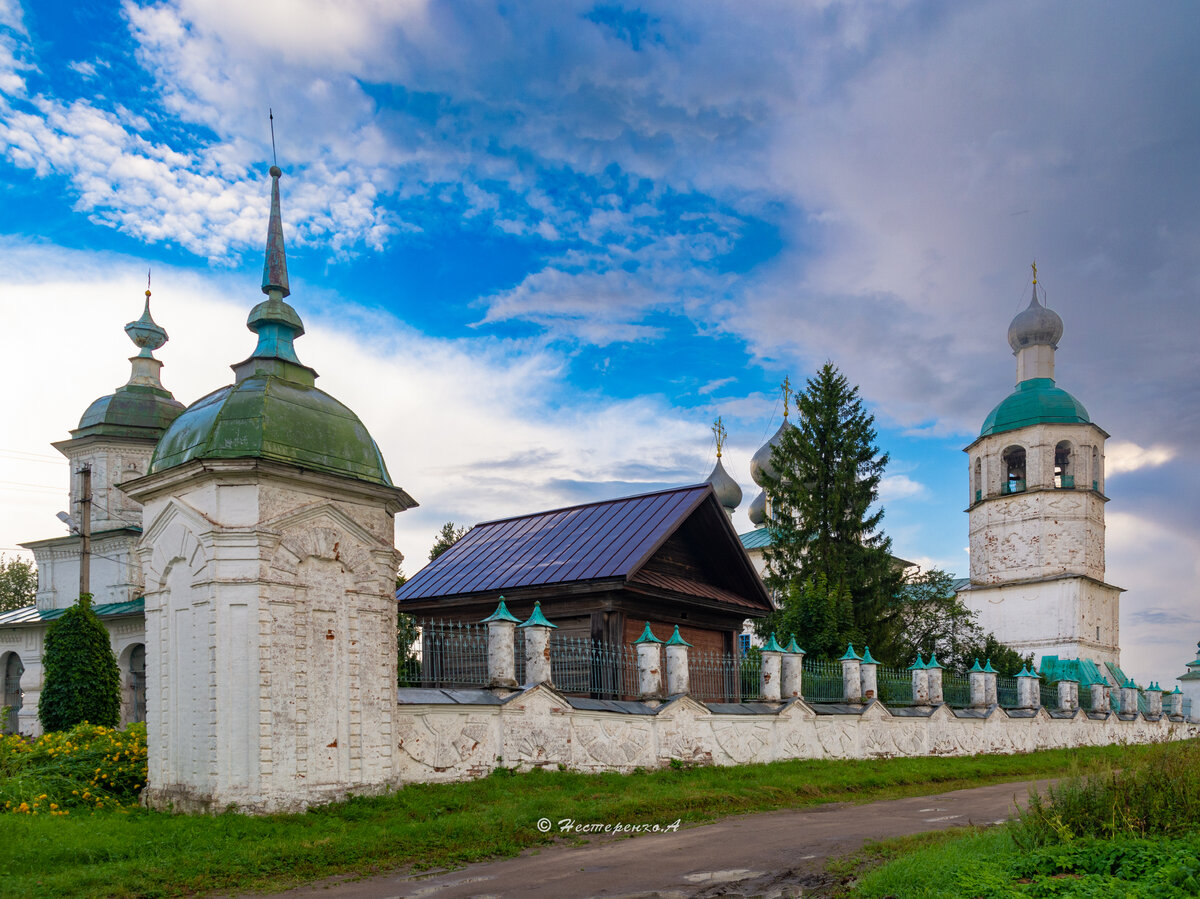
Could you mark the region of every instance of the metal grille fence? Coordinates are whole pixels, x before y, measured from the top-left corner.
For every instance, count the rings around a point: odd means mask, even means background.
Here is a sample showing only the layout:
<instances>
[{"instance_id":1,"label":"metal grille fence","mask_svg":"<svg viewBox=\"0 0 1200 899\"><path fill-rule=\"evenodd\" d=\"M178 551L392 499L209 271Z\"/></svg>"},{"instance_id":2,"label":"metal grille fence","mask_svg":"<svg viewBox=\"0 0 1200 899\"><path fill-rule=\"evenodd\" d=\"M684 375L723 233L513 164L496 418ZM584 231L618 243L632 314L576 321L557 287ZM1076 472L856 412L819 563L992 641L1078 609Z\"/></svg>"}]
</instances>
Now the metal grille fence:
<instances>
[{"instance_id":1,"label":"metal grille fence","mask_svg":"<svg viewBox=\"0 0 1200 899\"><path fill-rule=\"evenodd\" d=\"M487 665L487 629L485 625L437 620L424 620L419 622L419 644L420 685L426 687L486 686L488 682Z\"/></svg>"},{"instance_id":2,"label":"metal grille fence","mask_svg":"<svg viewBox=\"0 0 1200 899\"><path fill-rule=\"evenodd\" d=\"M551 678L555 688L564 693L585 695L600 699L637 699L637 671L636 650L630 645L623 646L605 643L587 638L563 637L552 634L550 640ZM523 670L525 657L522 650L521 655ZM660 662L659 671L665 670Z\"/></svg>"},{"instance_id":3,"label":"metal grille fence","mask_svg":"<svg viewBox=\"0 0 1200 899\"><path fill-rule=\"evenodd\" d=\"M943 670L943 695L945 703L953 707L965 708L970 706L970 686L968 676Z\"/></svg>"},{"instance_id":4,"label":"metal grille fence","mask_svg":"<svg viewBox=\"0 0 1200 899\"><path fill-rule=\"evenodd\" d=\"M1143 691L1139 690L1136 694L1138 711L1147 716L1150 712L1149 703L1149 698Z\"/></svg>"},{"instance_id":5,"label":"metal grille fence","mask_svg":"<svg viewBox=\"0 0 1200 899\"><path fill-rule=\"evenodd\" d=\"M1040 702L1042 706L1048 709L1056 709L1058 706L1058 695L1057 682L1051 684L1039 683L1040 697Z\"/></svg>"},{"instance_id":6,"label":"metal grille fence","mask_svg":"<svg viewBox=\"0 0 1200 899\"><path fill-rule=\"evenodd\" d=\"M997 676L997 700L999 705L1004 708L1016 708L1019 702L1018 695L1017 679L1015 677Z\"/></svg>"},{"instance_id":7,"label":"metal grille fence","mask_svg":"<svg viewBox=\"0 0 1200 899\"><path fill-rule=\"evenodd\" d=\"M802 697L809 702L841 702L844 698L844 690L842 666L839 662L804 658L802 669Z\"/></svg>"},{"instance_id":8,"label":"metal grille fence","mask_svg":"<svg viewBox=\"0 0 1200 899\"><path fill-rule=\"evenodd\" d=\"M702 702L734 702L758 700L760 690L761 658L757 653L740 658L721 653L699 651L689 653L690 693Z\"/></svg>"},{"instance_id":9,"label":"metal grille fence","mask_svg":"<svg viewBox=\"0 0 1200 899\"><path fill-rule=\"evenodd\" d=\"M1081 684L1079 688L1079 707L1084 710L1089 711L1093 710L1092 693L1090 685L1086 686Z\"/></svg>"},{"instance_id":10,"label":"metal grille fence","mask_svg":"<svg viewBox=\"0 0 1200 899\"><path fill-rule=\"evenodd\" d=\"M877 677L880 701L885 705L900 706L910 706L914 704L911 672L881 665L877 670Z\"/></svg>"}]
</instances>

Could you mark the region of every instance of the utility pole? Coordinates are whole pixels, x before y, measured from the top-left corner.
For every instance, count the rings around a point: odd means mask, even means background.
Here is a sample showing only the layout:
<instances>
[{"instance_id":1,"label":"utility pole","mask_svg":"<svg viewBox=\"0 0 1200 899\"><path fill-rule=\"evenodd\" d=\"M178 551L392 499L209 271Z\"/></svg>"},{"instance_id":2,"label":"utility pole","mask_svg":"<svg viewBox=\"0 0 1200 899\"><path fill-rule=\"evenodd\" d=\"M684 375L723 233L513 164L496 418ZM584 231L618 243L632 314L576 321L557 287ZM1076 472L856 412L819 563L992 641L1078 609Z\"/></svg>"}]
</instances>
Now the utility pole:
<instances>
[{"instance_id":1,"label":"utility pole","mask_svg":"<svg viewBox=\"0 0 1200 899\"><path fill-rule=\"evenodd\" d=\"M90 565L91 511L92 495L90 465L84 464L79 471L81 478L79 503L80 507L80 528L81 544L79 588L80 594L90 593Z\"/></svg>"}]
</instances>

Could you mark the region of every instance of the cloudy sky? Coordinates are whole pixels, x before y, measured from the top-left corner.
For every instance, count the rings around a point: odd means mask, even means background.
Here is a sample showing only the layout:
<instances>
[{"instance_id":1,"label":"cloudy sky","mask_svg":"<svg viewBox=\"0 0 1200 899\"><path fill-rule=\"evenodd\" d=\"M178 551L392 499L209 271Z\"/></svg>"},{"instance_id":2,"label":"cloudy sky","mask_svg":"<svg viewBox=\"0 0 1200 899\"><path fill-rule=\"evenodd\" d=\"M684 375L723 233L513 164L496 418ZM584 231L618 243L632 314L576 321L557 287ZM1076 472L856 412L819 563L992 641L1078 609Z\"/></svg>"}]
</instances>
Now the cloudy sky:
<instances>
[{"instance_id":1,"label":"cloudy sky","mask_svg":"<svg viewBox=\"0 0 1200 899\"><path fill-rule=\"evenodd\" d=\"M0 552L58 533L68 471L52 449L91 401L128 377L126 322L138 316L147 266L153 266L154 316L169 332L163 382L186 403L230 381L229 367L254 346L244 316L258 299L272 154L267 109L274 108L293 302L309 329L297 352L322 375L319 385L355 409L377 438L394 478L422 504L397 520L397 543L414 573L443 521L462 523L704 479L715 460L709 425L719 413L731 432L725 462L751 499L748 458L778 424L780 379L802 380L829 359L863 390L892 459L883 502L897 555L966 574L967 482L964 447L1015 380L1005 329L1028 298L1029 263L1036 258L1049 303L1066 320L1057 376L1110 434L1107 579L1123 587L1122 657L1136 678L1171 683L1200 640L1200 311L1198 18L1191 4L1044 4L1009 2L449 3L391 0L179 0L56 5L0 0L0 373L7 385L0 443Z\"/></svg>"}]
</instances>

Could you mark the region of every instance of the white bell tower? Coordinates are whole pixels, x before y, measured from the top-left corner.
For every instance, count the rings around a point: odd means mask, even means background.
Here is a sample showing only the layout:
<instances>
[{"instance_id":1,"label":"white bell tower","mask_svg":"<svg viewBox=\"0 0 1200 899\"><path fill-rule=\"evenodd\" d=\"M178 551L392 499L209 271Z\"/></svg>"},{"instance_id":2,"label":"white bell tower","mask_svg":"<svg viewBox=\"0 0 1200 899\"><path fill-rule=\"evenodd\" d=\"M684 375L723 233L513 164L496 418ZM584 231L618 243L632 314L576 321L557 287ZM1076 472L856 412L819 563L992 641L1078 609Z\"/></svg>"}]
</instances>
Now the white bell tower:
<instances>
[{"instance_id":1,"label":"white bell tower","mask_svg":"<svg viewBox=\"0 0 1200 899\"><path fill-rule=\"evenodd\" d=\"M1009 326L1008 339L1017 360L1017 388L987 416L978 439L965 448L969 461L970 584L959 593L970 608L979 613L979 625L1022 654L1119 663L1119 589L1105 582L1104 441L1109 435L1092 422L1081 402L1054 384L1054 355L1064 327L1060 316L1039 302L1036 265L1031 302Z\"/></svg>"}]
</instances>

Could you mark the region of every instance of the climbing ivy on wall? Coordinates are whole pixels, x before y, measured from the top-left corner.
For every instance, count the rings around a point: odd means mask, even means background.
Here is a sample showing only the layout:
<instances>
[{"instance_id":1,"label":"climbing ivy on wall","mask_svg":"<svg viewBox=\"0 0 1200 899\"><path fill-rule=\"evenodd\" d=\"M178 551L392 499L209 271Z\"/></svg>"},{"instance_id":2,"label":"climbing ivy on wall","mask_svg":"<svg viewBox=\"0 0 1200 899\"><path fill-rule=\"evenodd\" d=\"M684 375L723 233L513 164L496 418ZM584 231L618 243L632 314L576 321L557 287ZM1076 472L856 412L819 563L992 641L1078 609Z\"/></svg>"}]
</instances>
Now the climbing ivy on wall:
<instances>
[{"instance_id":1,"label":"climbing ivy on wall","mask_svg":"<svg viewBox=\"0 0 1200 899\"><path fill-rule=\"evenodd\" d=\"M47 629L43 651L44 683L39 702L39 716L46 732L65 730L83 722L109 727L117 727L120 715L120 687L117 661L112 651L108 633L92 609L91 594L81 594L80 599Z\"/></svg>"}]
</instances>

